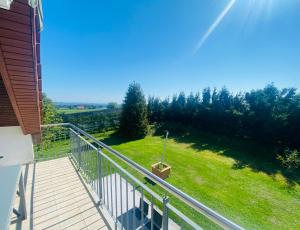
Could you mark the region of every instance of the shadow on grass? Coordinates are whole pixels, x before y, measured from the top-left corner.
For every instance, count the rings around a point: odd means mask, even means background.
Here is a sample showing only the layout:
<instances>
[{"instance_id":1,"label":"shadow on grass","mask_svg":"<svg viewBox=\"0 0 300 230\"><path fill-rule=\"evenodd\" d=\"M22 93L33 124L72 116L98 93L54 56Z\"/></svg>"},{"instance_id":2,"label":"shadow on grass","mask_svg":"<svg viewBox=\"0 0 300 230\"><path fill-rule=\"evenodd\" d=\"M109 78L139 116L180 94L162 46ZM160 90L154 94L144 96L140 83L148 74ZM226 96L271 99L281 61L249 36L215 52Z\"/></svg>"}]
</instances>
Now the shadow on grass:
<instances>
[{"instance_id":1,"label":"shadow on grass","mask_svg":"<svg viewBox=\"0 0 300 230\"><path fill-rule=\"evenodd\" d=\"M115 132L111 133L110 133L104 136L98 137L96 136L95 138L100 141L104 143L109 146L118 145L132 141L132 140L124 138L119 135L119 133ZM95 142L92 143L95 144Z\"/></svg>"},{"instance_id":2,"label":"shadow on grass","mask_svg":"<svg viewBox=\"0 0 300 230\"><path fill-rule=\"evenodd\" d=\"M276 159L276 150L273 146L263 145L251 140L247 140L235 137L230 138L226 136L200 132L193 129L188 129L185 127L173 130L168 127L171 135L169 136L179 143L191 144L189 145L197 151L205 150L209 150L215 153L235 159L235 163L233 164L232 169L237 170L247 167L251 168L254 172L263 172L275 179L277 173L281 173L285 178L289 187L292 187L299 183L300 186L300 170L289 171L281 166L279 162ZM97 139L110 146L119 145L133 141L134 140L122 138L118 133L114 132L102 137L98 138ZM165 127L157 130L154 135L161 136L163 139ZM147 182L151 184L149 180Z\"/></svg>"},{"instance_id":3,"label":"shadow on grass","mask_svg":"<svg viewBox=\"0 0 300 230\"><path fill-rule=\"evenodd\" d=\"M246 140L235 137L230 138L230 137L208 133L204 133L191 129L183 128L179 128L179 130L174 130L169 133L171 133L170 137L174 139L176 142L181 143L190 144L192 148L199 151L204 150L209 150L215 153L235 159L235 162L232 167L233 169L238 170L247 167L251 168L254 172L263 172L275 179L275 177L278 172L282 174L285 178L289 187L292 187L300 183L300 170L289 171L281 166L279 162L276 159L276 150L273 146L263 145L251 140ZM162 137L163 129L156 131L155 135L158 135Z\"/></svg>"}]
</instances>

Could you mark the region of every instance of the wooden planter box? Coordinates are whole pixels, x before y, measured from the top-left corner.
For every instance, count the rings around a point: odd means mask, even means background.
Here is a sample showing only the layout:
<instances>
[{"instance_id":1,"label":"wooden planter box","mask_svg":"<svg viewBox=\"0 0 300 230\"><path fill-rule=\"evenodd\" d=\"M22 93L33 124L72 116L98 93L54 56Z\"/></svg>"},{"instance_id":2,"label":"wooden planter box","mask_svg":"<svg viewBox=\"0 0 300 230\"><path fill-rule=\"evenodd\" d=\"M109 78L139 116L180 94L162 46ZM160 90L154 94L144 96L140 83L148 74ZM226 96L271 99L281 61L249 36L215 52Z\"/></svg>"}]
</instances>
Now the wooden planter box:
<instances>
[{"instance_id":1,"label":"wooden planter box","mask_svg":"<svg viewBox=\"0 0 300 230\"><path fill-rule=\"evenodd\" d=\"M169 165L159 162L152 165L152 173L154 174L162 179L167 179L165 178L169 177L171 171L171 167ZM160 168L161 166L159 165L164 165L162 166L164 167Z\"/></svg>"}]
</instances>

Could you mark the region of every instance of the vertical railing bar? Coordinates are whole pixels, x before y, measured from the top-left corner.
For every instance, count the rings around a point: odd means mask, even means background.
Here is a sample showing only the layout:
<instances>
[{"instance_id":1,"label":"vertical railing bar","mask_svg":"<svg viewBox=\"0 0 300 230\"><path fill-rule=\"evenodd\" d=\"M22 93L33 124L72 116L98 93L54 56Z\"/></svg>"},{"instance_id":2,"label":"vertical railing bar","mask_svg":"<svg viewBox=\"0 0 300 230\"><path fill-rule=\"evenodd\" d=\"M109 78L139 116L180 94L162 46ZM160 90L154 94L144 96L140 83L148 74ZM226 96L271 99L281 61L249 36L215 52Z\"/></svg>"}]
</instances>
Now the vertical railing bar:
<instances>
[{"instance_id":1,"label":"vertical railing bar","mask_svg":"<svg viewBox=\"0 0 300 230\"><path fill-rule=\"evenodd\" d=\"M45 156L44 155L44 144L45 142L43 137L43 133L45 128L42 128L42 136L41 149L41 160L43 160Z\"/></svg>"},{"instance_id":2,"label":"vertical railing bar","mask_svg":"<svg viewBox=\"0 0 300 230\"><path fill-rule=\"evenodd\" d=\"M102 162L103 174L103 185L102 183L103 189L103 196L105 206L107 202L107 198L106 196L107 190L104 188L106 187L105 184L105 180L107 172L106 173L105 160L106 159L102 158Z\"/></svg>"},{"instance_id":3,"label":"vertical railing bar","mask_svg":"<svg viewBox=\"0 0 300 230\"><path fill-rule=\"evenodd\" d=\"M111 213L113 217L113 205L112 190L112 177L111 164L112 164L110 161L110 188L111 190L110 191L111 195L110 193L111 203Z\"/></svg>"},{"instance_id":4,"label":"vertical railing bar","mask_svg":"<svg viewBox=\"0 0 300 230\"><path fill-rule=\"evenodd\" d=\"M122 178L121 174L122 175L120 171L119 170L120 178L120 202L121 214L120 212L121 218L121 229L123 229L123 198L122 200L123 196L122 191L123 193L122 184Z\"/></svg>"},{"instance_id":5,"label":"vertical railing bar","mask_svg":"<svg viewBox=\"0 0 300 230\"><path fill-rule=\"evenodd\" d=\"M135 186L133 183L133 212L134 212L132 216L133 218L133 229L137 228L136 227L136 218L135 217L136 213L135 200Z\"/></svg>"},{"instance_id":6,"label":"vertical railing bar","mask_svg":"<svg viewBox=\"0 0 300 230\"><path fill-rule=\"evenodd\" d=\"M97 188L97 192L99 199L99 203L100 203L102 198L101 197L102 190L100 193L101 186L100 185L102 181L101 174L100 169L101 171L101 156L98 152L98 150L96 154L97 158L96 156L97 160L97 164L98 178Z\"/></svg>"},{"instance_id":7,"label":"vertical railing bar","mask_svg":"<svg viewBox=\"0 0 300 230\"><path fill-rule=\"evenodd\" d=\"M144 229L144 191L142 187L141 189L141 218L142 230Z\"/></svg>"},{"instance_id":8,"label":"vertical railing bar","mask_svg":"<svg viewBox=\"0 0 300 230\"><path fill-rule=\"evenodd\" d=\"M108 160L106 160L106 164L107 168L106 166L107 170L106 180L107 192L107 199L108 211L109 209L109 193L108 189L109 191L108 181L109 175L109 171Z\"/></svg>"},{"instance_id":9,"label":"vertical railing bar","mask_svg":"<svg viewBox=\"0 0 300 230\"><path fill-rule=\"evenodd\" d=\"M61 156L61 151L62 153L61 149L61 145L57 143L61 142L60 141L60 130L58 130L58 134L57 141L55 142L57 149L57 158L60 158Z\"/></svg>"},{"instance_id":10,"label":"vertical railing bar","mask_svg":"<svg viewBox=\"0 0 300 230\"><path fill-rule=\"evenodd\" d=\"M125 178L126 180L126 215L127 221L126 219L127 225L127 230L129 227L129 214L128 199L128 182L127 178Z\"/></svg>"},{"instance_id":11,"label":"vertical railing bar","mask_svg":"<svg viewBox=\"0 0 300 230\"><path fill-rule=\"evenodd\" d=\"M57 159L58 157L58 146L56 144L57 140L58 141L56 136L57 134L58 133L54 132L54 142L53 142L55 154L53 158L52 156L52 159Z\"/></svg>"},{"instance_id":12,"label":"vertical railing bar","mask_svg":"<svg viewBox=\"0 0 300 230\"><path fill-rule=\"evenodd\" d=\"M86 161L87 163L86 156L86 146L82 140L80 138L80 142L82 146L81 150L82 149L81 153L82 152L83 159L82 164L83 171L85 175L86 178L88 179L86 172Z\"/></svg>"},{"instance_id":13,"label":"vertical railing bar","mask_svg":"<svg viewBox=\"0 0 300 230\"><path fill-rule=\"evenodd\" d=\"M164 197L163 200L163 215L162 226L163 228L161 229L166 230L168 229L168 209L167 205L169 201L169 198L168 197Z\"/></svg>"},{"instance_id":14,"label":"vertical railing bar","mask_svg":"<svg viewBox=\"0 0 300 230\"><path fill-rule=\"evenodd\" d=\"M94 191L93 182L93 176L91 171L92 167L92 151L90 146L88 145L87 144L87 149L88 149L87 153L88 157L88 167L87 165L88 169L87 172L88 172L90 180L90 185Z\"/></svg>"},{"instance_id":15,"label":"vertical railing bar","mask_svg":"<svg viewBox=\"0 0 300 230\"><path fill-rule=\"evenodd\" d=\"M115 177L114 175L115 181L115 213L116 217L115 218L115 229L117 229L117 221L118 223L117 219L118 215L117 204L117 170L115 170Z\"/></svg>"},{"instance_id":16,"label":"vertical railing bar","mask_svg":"<svg viewBox=\"0 0 300 230\"><path fill-rule=\"evenodd\" d=\"M63 143L67 144L66 131L66 129L64 129L63 136ZM66 150L67 152L65 154L67 157L68 155L68 149L66 146Z\"/></svg>"},{"instance_id":17,"label":"vertical railing bar","mask_svg":"<svg viewBox=\"0 0 300 230\"><path fill-rule=\"evenodd\" d=\"M100 201L99 185L100 181L99 174L99 167L100 169L99 162L99 155L97 151L96 153L96 160L97 162L95 166L97 174L96 173L97 177L96 175L94 179L97 183L95 184L96 186L96 193L98 196Z\"/></svg>"},{"instance_id":18,"label":"vertical railing bar","mask_svg":"<svg viewBox=\"0 0 300 230\"><path fill-rule=\"evenodd\" d=\"M154 204L153 206L154 198L152 194L151 197L151 230L153 230L153 222L154 220L153 221L154 211Z\"/></svg>"},{"instance_id":19,"label":"vertical railing bar","mask_svg":"<svg viewBox=\"0 0 300 230\"><path fill-rule=\"evenodd\" d=\"M56 141L56 137L55 128L52 129L54 129L53 134L54 132L54 136L52 142L53 146L51 147L54 147L50 149L53 149L54 152L51 154L50 152L50 158L52 159L56 159L57 157L57 146L55 144L57 140Z\"/></svg>"},{"instance_id":20,"label":"vertical railing bar","mask_svg":"<svg viewBox=\"0 0 300 230\"><path fill-rule=\"evenodd\" d=\"M92 182L90 170L90 161L91 163L90 158L91 154L90 152L90 148L86 143L86 150L87 148L86 154L87 158L87 162L86 169L87 167L86 171L88 175L89 180L89 184L92 188Z\"/></svg>"},{"instance_id":21,"label":"vertical railing bar","mask_svg":"<svg viewBox=\"0 0 300 230\"><path fill-rule=\"evenodd\" d=\"M93 182L93 176L91 171L92 167L92 152L91 147L87 145L88 150L87 155L88 153L88 163L89 161L88 165L89 163L88 167L88 171L90 179L90 185L94 191Z\"/></svg>"}]
</instances>

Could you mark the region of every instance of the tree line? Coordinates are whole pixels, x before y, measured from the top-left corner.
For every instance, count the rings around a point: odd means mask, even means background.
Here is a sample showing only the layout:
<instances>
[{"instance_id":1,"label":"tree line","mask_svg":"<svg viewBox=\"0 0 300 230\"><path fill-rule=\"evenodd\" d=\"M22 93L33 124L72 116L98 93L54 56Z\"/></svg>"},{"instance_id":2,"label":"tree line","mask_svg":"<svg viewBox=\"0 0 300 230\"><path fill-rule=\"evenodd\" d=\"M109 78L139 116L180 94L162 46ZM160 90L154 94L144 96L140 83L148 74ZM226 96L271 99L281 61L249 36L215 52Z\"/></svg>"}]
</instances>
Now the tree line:
<instances>
[{"instance_id":1,"label":"tree line","mask_svg":"<svg viewBox=\"0 0 300 230\"><path fill-rule=\"evenodd\" d=\"M300 96L295 88L289 88L279 89L273 84L268 84L265 88L243 93L231 94L225 86L221 90L206 88L201 92L195 93L190 93L187 97L183 92L173 96L171 100L167 98L163 100L157 97L149 97L147 106L148 116L150 123L174 122L195 127L201 130L252 139L262 142L276 145L280 147L300 148Z\"/></svg>"},{"instance_id":2,"label":"tree line","mask_svg":"<svg viewBox=\"0 0 300 230\"><path fill-rule=\"evenodd\" d=\"M43 114L42 119L43 117L42 124L67 123L71 123L77 126L82 129L91 133L96 133L114 129L118 129L119 125L120 115L120 108L116 107L115 103L111 105L107 106L107 109L99 111L95 111L79 113L69 114L60 114L57 108L50 98L48 98L46 94L43 94Z\"/></svg>"},{"instance_id":3,"label":"tree line","mask_svg":"<svg viewBox=\"0 0 300 230\"><path fill-rule=\"evenodd\" d=\"M117 129L119 126L119 120L120 112L121 110L117 108L107 108L107 109L99 111L93 111L80 113L68 114L61 114L62 121L67 123L71 123L86 131L91 133L95 133L104 132L104 131Z\"/></svg>"}]
</instances>

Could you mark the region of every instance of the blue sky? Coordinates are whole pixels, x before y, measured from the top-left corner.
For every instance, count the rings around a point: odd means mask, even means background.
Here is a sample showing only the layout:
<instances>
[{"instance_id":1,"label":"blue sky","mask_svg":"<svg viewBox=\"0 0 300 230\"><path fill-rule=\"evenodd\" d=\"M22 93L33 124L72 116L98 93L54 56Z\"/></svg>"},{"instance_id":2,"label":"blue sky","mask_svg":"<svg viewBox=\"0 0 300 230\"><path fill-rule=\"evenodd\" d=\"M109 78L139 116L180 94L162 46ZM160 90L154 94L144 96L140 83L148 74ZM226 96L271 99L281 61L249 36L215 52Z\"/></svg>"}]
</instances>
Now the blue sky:
<instances>
[{"instance_id":1,"label":"blue sky","mask_svg":"<svg viewBox=\"0 0 300 230\"><path fill-rule=\"evenodd\" d=\"M127 89L129 83L135 81L141 84L145 94L165 97L181 91L187 92L201 90L207 86L220 88L225 85L231 92L236 92L265 87L269 83L273 82L279 87L300 87L300 1L294 0L167 0L103 0L83 1L75 0L53 1L43 1L44 21L44 28L42 38L43 91L55 101L76 102L121 102ZM197 45L209 28L231 2L232 6L198 50Z\"/></svg>"}]
</instances>

